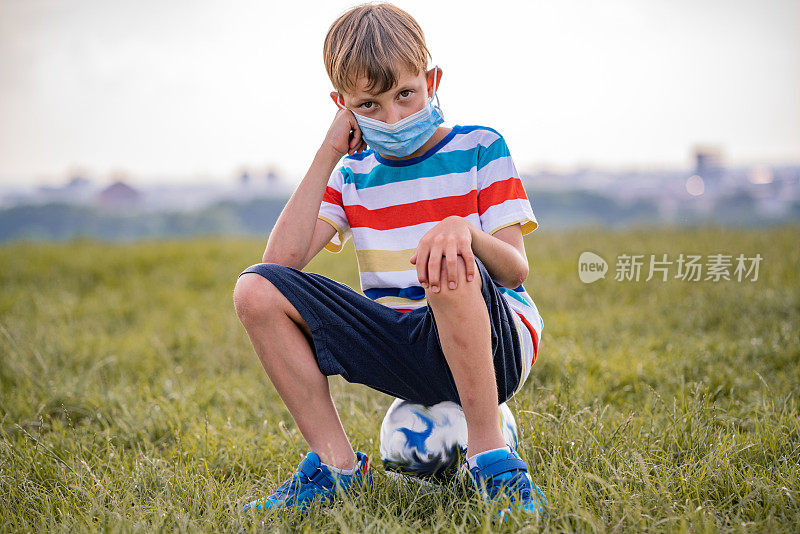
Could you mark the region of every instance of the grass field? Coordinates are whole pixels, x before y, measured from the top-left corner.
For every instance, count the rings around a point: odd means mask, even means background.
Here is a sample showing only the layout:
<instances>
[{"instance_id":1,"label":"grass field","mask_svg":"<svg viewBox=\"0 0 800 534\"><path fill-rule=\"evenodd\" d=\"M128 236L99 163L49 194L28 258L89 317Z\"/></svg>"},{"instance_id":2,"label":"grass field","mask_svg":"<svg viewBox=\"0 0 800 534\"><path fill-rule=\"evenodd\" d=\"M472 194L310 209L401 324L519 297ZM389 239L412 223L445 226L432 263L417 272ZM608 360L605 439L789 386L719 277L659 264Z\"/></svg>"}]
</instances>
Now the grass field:
<instances>
[{"instance_id":1,"label":"grass field","mask_svg":"<svg viewBox=\"0 0 800 534\"><path fill-rule=\"evenodd\" d=\"M113 244L76 240L65 243L13 243L0 247L0 530L245 531L281 530L369 532L534 531L797 531L800 520L800 428L797 399L800 381L800 226L764 230L652 229L614 233L582 230L559 234L537 231L525 238L532 273L525 284L545 322L539 358L523 391L509 402L521 430L521 452L550 501L550 517L542 523L491 524L492 511L477 500L467 486L456 483L435 492L386 478L378 460L378 431L390 397L332 376L331 387L346 429L356 448L372 454L375 488L329 509L315 508L302 523L295 514L267 519L241 516L241 504L270 492L291 473L308 449L260 365L232 306L232 292L238 272L260 260L265 241L217 238ZM613 261L620 254L727 254L762 255L758 281L615 281ZM360 289L351 242L341 254L322 253L306 268ZM586 285L577 278L577 258L585 250L595 251L611 263L607 279Z\"/></svg>"}]
</instances>

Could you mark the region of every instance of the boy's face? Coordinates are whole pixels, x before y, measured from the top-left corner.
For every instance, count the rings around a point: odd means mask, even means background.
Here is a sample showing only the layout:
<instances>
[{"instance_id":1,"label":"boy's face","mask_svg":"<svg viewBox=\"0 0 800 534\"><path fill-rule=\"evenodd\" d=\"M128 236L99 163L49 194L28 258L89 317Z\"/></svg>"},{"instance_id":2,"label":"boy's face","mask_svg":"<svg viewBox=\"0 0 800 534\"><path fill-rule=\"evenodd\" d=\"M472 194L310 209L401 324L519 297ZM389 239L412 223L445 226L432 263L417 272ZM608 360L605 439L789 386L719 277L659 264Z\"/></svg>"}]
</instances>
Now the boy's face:
<instances>
[{"instance_id":1,"label":"boy's face","mask_svg":"<svg viewBox=\"0 0 800 534\"><path fill-rule=\"evenodd\" d=\"M350 108L354 113L392 124L422 109L429 97L433 95L433 82L435 69L417 74L411 72L404 68L398 72L395 86L386 91L373 96L367 90L369 82L365 76L358 78L355 83L354 93L343 93L332 92L331 96L335 102L339 94L344 102L345 107ZM437 86L440 82L442 69L438 68L436 75Z\"/></svg>"}]
</instances>

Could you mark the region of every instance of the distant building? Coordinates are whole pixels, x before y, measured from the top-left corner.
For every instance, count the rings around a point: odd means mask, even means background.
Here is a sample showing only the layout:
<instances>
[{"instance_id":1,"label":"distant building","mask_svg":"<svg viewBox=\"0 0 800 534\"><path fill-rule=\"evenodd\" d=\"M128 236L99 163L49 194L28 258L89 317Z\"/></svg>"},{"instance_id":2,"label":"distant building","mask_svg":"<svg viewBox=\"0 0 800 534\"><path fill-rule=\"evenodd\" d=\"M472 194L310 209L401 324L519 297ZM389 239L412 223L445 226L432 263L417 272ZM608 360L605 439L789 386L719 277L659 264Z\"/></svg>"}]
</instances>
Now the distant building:
<instances>
[{"instance_id":1,"label":"distant building","mask_svg":"<svg viewBox=\"0 0 800 534\"><path fill-rule=\"evenodd\" d=\"M70 178L68 183L63 187L67 190L78 191L83 191L88 189L92 187L92 183L89 179L79 175L75 175Z\"/></svg>"},{"instance_id":2,"label":"distant building","mask_svg":"<svg viewBox=\"0 0 800 534\"><path fill-rule=\"evenodd\" d=\"M41 202L51 202L84 203L90 201L92 196L96 190L91 180L79 175L73 175L66 184L59 186L53 186L45 185L37 187L33 194L35 200Z\"/></svg>"},{"instance_id":3,"label":"distant building","mask_svg":"<svg viewBox=\"0 0 800 534\"><path fill-rule=\"evenodd\" d=\"M704 193L718 194L722 187L722 182L725 172L723 161L722 152L718 147L706 145L698 145L694 147L694 153L695 165L694 174L700 177L704 186Z\"/></svg>"},{"instance_id":4,"label":"distant building","mask_svg":"<svg viewBox=\"0 0 800 534\"><path fill-rule=\"evenodd\" d=\"M124 210L141 207L142 195L139 191L122 181L116 181L98 193L96 198L98 206L105 209L114 210L122 209Z\"/></svg>"}]
</instances>

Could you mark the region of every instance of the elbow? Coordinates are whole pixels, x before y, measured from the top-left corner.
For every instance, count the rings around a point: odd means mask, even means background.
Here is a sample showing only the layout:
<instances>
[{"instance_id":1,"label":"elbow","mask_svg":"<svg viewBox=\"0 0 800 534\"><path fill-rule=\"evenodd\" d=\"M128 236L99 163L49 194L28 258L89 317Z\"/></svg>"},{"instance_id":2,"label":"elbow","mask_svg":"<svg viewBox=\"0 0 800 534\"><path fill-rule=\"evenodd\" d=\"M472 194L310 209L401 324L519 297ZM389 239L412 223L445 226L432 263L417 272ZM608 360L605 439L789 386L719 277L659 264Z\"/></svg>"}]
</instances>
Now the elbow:
<instances>
[{"instance_id":1,"label":"elbow","mask_svg":"<svg viewBox=\"0 0 800 534\"><path fill-rule=\"evenodd\" d=\"M297 253L290 252L286 253L277 253L270 251L264 253L262 260L263 263L273 263L298 269L302 269L303 258Z\"/></svg>"},{"instance_id":2,"label":"elbow","mask_svg":"<svg viewBox=\"0 0 800 534\"><path fill-rule=\"evenodd\" d=\"M512 281L511 281L510 285L506 286L510 289L515 289L522 285L525 279L526 278L519 278L518 276L518 278Z\"/></svg>"},{"instance_id":3,"label":"elbow","mask_svg":"<svg viewBox=\"0 0 800 534\"><path fill-rule=\"evenodd\" d=\"M526 264L525 268L522 274L521 275L520 284L524 283L524 281L528 278L529 274L529 268L527 264Z\"/></svg>"},{"instance_id":4,"label":"elbow","mask_svg":"<svg viewBox=\"0 0 800 534\"><path fill-rule=\"evenodd\" d=\"M516 278L514 281L515 285L513 286L514 288L518 287L524 283L527 278L529 274L529 269L527 261L524 266L519 270Z\"/></svg>"},{"instance_id":5,"label":"elbow","mask_svg":"<svg viewBox=\"0 0 800 534\"><path fill-rule=\"evenodd\" d=\"M515 278L500 284L509 289L515 289L522 285L527 277L527 275L524 276L520 274L515 277Z\"/></svg>"}]
</instances>

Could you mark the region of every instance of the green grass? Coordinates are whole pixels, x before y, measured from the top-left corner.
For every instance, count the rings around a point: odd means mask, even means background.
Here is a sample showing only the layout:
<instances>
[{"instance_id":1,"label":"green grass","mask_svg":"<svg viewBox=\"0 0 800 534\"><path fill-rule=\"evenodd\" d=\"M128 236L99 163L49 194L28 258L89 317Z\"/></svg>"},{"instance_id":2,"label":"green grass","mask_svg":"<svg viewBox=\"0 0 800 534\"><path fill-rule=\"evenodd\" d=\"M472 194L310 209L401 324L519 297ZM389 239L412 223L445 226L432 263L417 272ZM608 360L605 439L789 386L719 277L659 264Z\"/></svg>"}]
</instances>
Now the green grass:
<instances>
[{"instance_id":1,"label":"green grass","mask_svg":"<svg viewBox=\"0 0 800 534\"><path fill-rule=\"evenodd\" d=\"M538 231L525 238L531 273L526 285L545 321L539 358L523 391L509 402L521 430L521 453L551 503L550 518L542 523L491 525L491 511L459 483L430 493L387 478L376 460L374 490L328 509L316 507L302 523L293 514L267 522L238 513L243 502L269 492L289 475L307 450L303 439L261 367L233 310L232 292L238 272L259 261L266 241L216 238L117 245L83 240L55 243L15 242L0 249L0 531L151 530L211 531L319 530L383 532L524 530L537 531L796 531L800 518L800 428L797 397L800 380L800 227L791 226L761 230L649 229L619 233L580 230L558 234ZM621 253L668 254L672 260L680 253L763 255L757 282L614 282L614 259ZM332 376L333 395L353 444L378 460L378 429L391 398ZM306 268L360 288L351 242L340 255L323 252ZM577 278L577 258L583 250L592 250L611 262L608 278L588 286Z\"/></svg>"}]
</instances>

